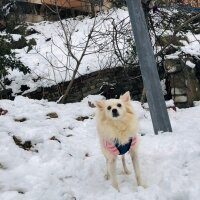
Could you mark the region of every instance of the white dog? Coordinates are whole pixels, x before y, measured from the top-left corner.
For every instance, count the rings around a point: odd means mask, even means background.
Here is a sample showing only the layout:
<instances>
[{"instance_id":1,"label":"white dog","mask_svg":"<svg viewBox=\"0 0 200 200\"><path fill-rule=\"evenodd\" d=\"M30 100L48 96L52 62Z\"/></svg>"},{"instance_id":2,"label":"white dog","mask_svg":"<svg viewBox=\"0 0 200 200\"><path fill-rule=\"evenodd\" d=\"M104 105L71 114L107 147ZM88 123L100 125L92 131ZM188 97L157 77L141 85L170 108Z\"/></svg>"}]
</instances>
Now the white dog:
<instances>
[{"instance_id":1,"label":"white dog","mask_svg":"<svg viewBox=\"0 0 200 200\"><path fill-rule=\"evenodd\" d=\"M133 111L130 101L130 96L129 92L128 91L118 99L102 100L96 101L97 113L96 111L97 131L99 136L101 148L104 155L106 159L107 167L106 179L111 178L112 186L119 191L119 188L117 180L116 171L116 161L117 155L122 155L122 162L125 174L129 174L125 161L125 157L124 154L129 151L132 160L138 186L143 184L142 183L139 166L137 149L139 144L137 132L138 132L138 122L136 117Z\"/></svg>"}]
</instances>

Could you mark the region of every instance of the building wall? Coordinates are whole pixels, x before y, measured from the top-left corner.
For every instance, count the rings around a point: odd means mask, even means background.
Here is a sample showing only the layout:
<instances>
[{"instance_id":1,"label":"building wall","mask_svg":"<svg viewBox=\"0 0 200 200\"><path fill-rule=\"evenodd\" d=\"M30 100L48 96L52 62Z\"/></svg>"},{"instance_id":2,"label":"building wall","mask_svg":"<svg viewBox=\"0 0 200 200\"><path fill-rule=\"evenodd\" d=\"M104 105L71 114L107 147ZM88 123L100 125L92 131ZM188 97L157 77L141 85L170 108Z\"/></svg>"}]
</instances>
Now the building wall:
<instances>
[{"instance_id":1,"label":"building wall","mask_svg":"<svg viewBox=\"0 0 200 200\"><path fill-rule=\"evenodd\" d=\"M91 12L93 11L92 9L91 2L90 4L89 0L16 0L19 2L26 2L36 4L45 4L50 5L57 6L65 8L78 10L86 12ZM96 5L94 7L94 11L97 11L102 10L106 10L110 8L111 6L111 2L110 4L109 0L102 0L103 4L102 6Z\"/></svg>"}]
</instances>

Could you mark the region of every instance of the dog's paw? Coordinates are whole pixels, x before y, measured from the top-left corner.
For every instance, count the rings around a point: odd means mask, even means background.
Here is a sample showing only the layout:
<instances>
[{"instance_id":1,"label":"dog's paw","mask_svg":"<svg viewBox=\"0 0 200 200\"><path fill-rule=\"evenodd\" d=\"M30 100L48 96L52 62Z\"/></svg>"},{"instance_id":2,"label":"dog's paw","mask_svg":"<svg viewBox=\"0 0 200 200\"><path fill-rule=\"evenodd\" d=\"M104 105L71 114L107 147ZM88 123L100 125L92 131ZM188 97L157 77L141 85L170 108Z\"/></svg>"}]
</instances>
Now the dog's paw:
<instances>
[{"instance_id":1,"label":"dog's paw","mask_svg":"<svg viewBox=\"0 0 200 200\"><path fill-rule=\"evenodd\" d=\"M112 185L119 193L120 191L119 187L117 183L112 183Z\"/></svg>"},{"instance_id":2,"label":"dog's paw","mask_svg":"<svg viewBox=\"0 0 200 200\"><path fill-rule=\"evenodd\" d=\"M145 190L148 186L148 185L144 183L142 183L141 188L142 186Z\"/></svg>"},{"instance_id":3,"label":"dog's paw","mask_svg":"<svg viewBox=\"0 0 200 200\"><path fill-rule=\"evenodd\" d=\"M141 187L145 189L148 187L146 183L142 182L139 184L138 183L138 187Z\"/></svg>"}]
</instances>

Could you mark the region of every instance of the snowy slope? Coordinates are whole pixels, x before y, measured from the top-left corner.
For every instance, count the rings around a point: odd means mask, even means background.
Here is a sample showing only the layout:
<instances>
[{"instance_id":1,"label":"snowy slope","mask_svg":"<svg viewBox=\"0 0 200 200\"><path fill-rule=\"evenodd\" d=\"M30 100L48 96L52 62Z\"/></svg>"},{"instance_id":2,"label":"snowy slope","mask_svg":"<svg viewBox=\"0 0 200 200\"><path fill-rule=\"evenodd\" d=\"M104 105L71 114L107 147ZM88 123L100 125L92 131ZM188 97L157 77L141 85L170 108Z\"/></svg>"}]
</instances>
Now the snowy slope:
<instances>
[{"instance_id":1,"label":"snowy slope","mask_svg":"<svg viewBox=\"0 0 200 200\"><path fill-rule=\"evenodd\" d=\"M200 117L200 104L197 102L195 107L187 109L169 110L170 117L174 133L164 133L157 136L153 133L149 112L141 107L139 102L132 102L140 121L140 133L144 133L147 135L141 137L141 143L139 151L142 175L148 186L147 188L137 187L132 168L131 162L128 156L128 167L132 170L132 174L128 176L123 174L121 162L118 162L117 172L121 191L119 193L111 187L110 181L104 180L105 162L103 155L101 154L95 127L94 113L95 109L88 106L88 99L99 99L99 96L90 96L81 102L63 105L52 102L33 100L18 96L14 101L6 100L0 100L0 108L7 109L8 114L0 116L0 200L7 200L107 200L114 199L119 200L123 199L130 200L198 200L200 195L200 125L199 121ZM16 145L12 137L14 135L19 138L24 142L30 140L34 146L30 151L25 150ZM51 112L56 112L59 118L50 118L45 115ZM21 119L26 118L25 122L17 122L13 119ZM76 119L81 116L89 118L82 121ZM52 140L53 135L57 140Z\"/></svg>"},{"instance_id":2,"label":"snowy slope","mask_svg":"<svg viewBox=\"0 0 200 200\"><path fill-rule=\"evenodd\" d=\"M47 87L66 81L71 80L72 74L76 66L75 60L70 56L66 45L65 34L59 21L54 22L44 21L43 22L30 25L28 29L34 28L38 33L33 34L26 37L27 40L34 38L37 44L32 50L27 53L27 47L20 49L15 49L16 56L27 66L31 69L31 74L24 75L16 70L10 71L10 75L7 77L13 82L6 88L12 88L14 94L19 93L21 85L26 85L31 88L25 92L33 91L40 87ZM89 46L86 51L87 56L84 56L79 68L77 76L87 74L105 68L106 63L110 67L115 66L116 62L119 62L113 51L112 43L108 37L106 38L103 34L106 35L108 30L112 30L112 25L113 19L116 24L123 19L128 22L128 11L119 9L120 10L112 10L108 13L100 13L96 18L84 17L80 16L74 19L74 18L67 19L62 21L64 25L67 34L71 34L70 38L72 46L71 50L78 59L80 58L88 35L94 24L95 24L94 29L95 29L89 42ZM104 52L96 53L98 45L104 45ZM99 31L103 36L99 37ZM111 66L107 63L111 61ZM16 34L12 37L17 38ZM122 47L119 43L119 47L122 48ZM65 67L69 68L67 71Z\"/></svg>"},{"instance_id":3,"label":"snowy slope","mask_svg":"<svg viewBox=\"0 0 200 200\"><path fill-rule=\"evenodd\" d=\"M59 22L52 22L44 21L44 22L32 24L27 28L31 29L32 28L39 32L26 37L27 40L34 38L38 44L32 50L27 53L27 48L13 50L18 54L16 56L27 66L31 68L31 74L24 75L17 70L11 71L8 77L12 81L11 85L6 87L12 89L14 94L21 92L21 85L26 85L31 88L24 93L36 90L39 87L48 87L71 79L74 68L75 70L76 63L74 59L68 56L68 51L65 45L66 42L63 30ZM71 31L72 33L71 40L73 45L72 50L76 57L80 59L81 53L80 48L76 48L76 44L80 47L83 46L95 19L96 20L95 31L93 34L93 38L90 42L86 53L89 54L83 58L77 76L87 74L101 69L120 65L120 61L114 53L114 48L112 44L112 39L108 32L113 30L113 21L117 26L122 20L125 26L129 21L129 15L127 9L115 9L110 11L107 13L99 13L97 18L84 17L80 16L78 18L63 20L67 33ZM199 42L200 38L200 34L193 34L189 31L183 35L187 36L188 42L182 40L183 46L181 46L177 52L166 57L169 58L176 58L183 53L195 56L200 56L200 47ZM119 49L127 48L125 41L129 39L130 35L128 32L125 38L118 40ZM99 53L94 53L98 46L103 46L103 52ZM158 35L163 33L163 29L155 29ZM14 34L13 36L15 40L19 39L19 35ZM169 30L165 30L166 35L173 33ZM173 12L165 10L168 14L170 16ZM157 23L163 19L156 17ZM188 65L194 67L193 62ZM98 39L99 31L101 32L101 35ZM70 69L66 71L66 65ZM6 33L0 33L1 35ZM94 43L95 38L97 39ZM154 38L152 38L153 42Z\"/></svg>"}]
</instances>

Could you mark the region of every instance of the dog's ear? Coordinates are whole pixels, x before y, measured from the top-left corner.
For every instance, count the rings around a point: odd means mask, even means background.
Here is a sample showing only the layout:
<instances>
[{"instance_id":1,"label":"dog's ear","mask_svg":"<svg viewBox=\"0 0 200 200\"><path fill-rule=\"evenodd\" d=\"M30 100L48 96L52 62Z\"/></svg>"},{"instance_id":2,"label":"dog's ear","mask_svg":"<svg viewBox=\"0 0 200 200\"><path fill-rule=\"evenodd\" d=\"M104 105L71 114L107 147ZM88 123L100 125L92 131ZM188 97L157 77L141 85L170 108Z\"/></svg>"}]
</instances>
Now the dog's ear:
<instances>
[{"instance_id":1,"label":"dog's ear","mask_svg":"<svg viewBox=\"0 0 200 200\"><path fill-rule=\"evenodd\" d=\"M105 106L105 101L103 100L99 100L95 102L96 107L100 109L103 109Z\"/></svg>"},{"instance_id":2,"label":"dog's ear","mask_svg":"<svg viewBox=\"0 0 200 200\"><path fill-rule=\"evenodd\" d=\"M131 98L130 97L130 92L128 90L126 93L121 96L120 97L121 100L125 102L129 102Z\"/></svg>"}]
</instances>

